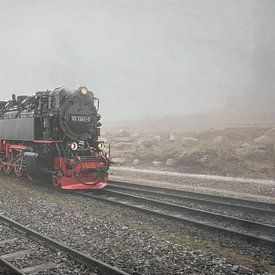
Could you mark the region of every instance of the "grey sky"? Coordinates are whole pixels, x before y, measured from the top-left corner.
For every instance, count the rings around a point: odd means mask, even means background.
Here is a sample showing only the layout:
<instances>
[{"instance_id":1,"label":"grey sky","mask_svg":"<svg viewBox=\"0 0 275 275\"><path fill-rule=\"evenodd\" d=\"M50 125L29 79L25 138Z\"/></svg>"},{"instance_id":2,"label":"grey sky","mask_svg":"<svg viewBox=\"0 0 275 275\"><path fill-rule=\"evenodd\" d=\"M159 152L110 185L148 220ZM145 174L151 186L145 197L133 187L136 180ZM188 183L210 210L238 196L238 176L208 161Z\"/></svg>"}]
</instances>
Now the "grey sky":
<instances>
[{"instance_id":1,"label":"grey sky","mask_svg":"<svg viewBox=\"0 0 275 275\"><path fill-rule=\"evenodd\" d=\"M13 91L30 92L64 85L74 87L85 85L92 89L101 100L102 114L106 120L126 119L162 116L195 112L199 110L221 106L229 97L246 92L257 94L268 91L274 94L275 80L275 1L271 0L184 0L150 0L74 1L66 0L50 1L0 0L0 79L1 99L8 99Z\"/></svg>"}]
</instances>

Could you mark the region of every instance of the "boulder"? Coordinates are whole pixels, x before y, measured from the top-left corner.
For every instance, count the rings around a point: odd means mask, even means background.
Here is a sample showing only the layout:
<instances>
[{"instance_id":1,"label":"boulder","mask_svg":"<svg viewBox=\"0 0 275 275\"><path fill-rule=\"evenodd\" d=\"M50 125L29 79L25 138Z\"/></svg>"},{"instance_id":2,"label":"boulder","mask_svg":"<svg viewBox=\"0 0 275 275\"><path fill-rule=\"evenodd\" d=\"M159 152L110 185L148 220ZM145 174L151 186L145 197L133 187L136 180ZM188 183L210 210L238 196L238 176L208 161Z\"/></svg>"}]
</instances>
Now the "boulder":
<instances>
[{"instance_id":1,"label":"boulder","mask_svg":"<svg viewBox=\"0 0 275 275\"><path fill-rule=\"evenodd\" d=\"M131 139L132 138L135 138L139 137L139 133L134 133L130 134Z\"/></svg>"},{"instance_id":2,"label":"boulder","mask_svg":"<svg viewBox=\"0 0 275 275\"><path fill-rule=\"evenodd\" d=\"M154 144L160 144L161 140L161 136L160 135L156 135L152 137L152 140Z\"/></svg>"},{"instance_id":3,"label":"boulder","mask_svg":"<svg viewBox=\"0 0 275 275\"><path fill-rule=\"evenodd\" d=\"M112 141L119 142L129 142L133 141L133 138L129 137L124 137L116 136L118 137L114 137L113 136Z\"/></svg>"},{"instance_id":4,"label":"boulder","mask_svg":"<svg viewBox=\"0 0 275 275\"><path fill-rule=\"evenodd\" d=\"M114 148L121 149L128 148L133 144L125 142L120 142L118 143L113 143L112 146Z\"/></svg>"},{"instance_id":5,"label":"boulder","mask_svg":"<svg viewBox=\"0 0 275 275\"><path fill-rule=\"evenodd\" d=\"M255 143L268 145L271 145L275 144L275 128L272 128L263 135L255 139L254 138Z\"/></svg>"},{"instance_id":6,"label":"boulder","mask_svg":"<svg viewBox=\"0 0 275 275\"><path fill-rule=\"evenodd\" d=\"M123 158L112 158L112 163L113 161L114 165L120 165L124 164L126 160Z\"/></svg>"},{"instance_id":7,"label":"boulder","mask_svg":"<svg viewBox=\"0 0 275 275\"><path fill-rule=\"evenodd\" d=\"M176 164L176 160L172 159L167 159L165 165L168 166L174 166Z\"/></svg>"},{"instance_id":8,"label":"boulder","mask_svg":"<svg viewBox=\"0 0 275 275\"><path fill-rule=\"evenodd\" d=\"M234 151L236 156L242 159L247 158L251 158L255 159L262 160L266 159L268 156L268 154L266 150L261 149L256 146L253 146L247 143L243 143L240 147L235 149L235 151Z\"/></svg>"},{"instance_id":9,"label":"boulder","mask_svg":"<svg viewBox=\"0 0 275 275\"><path fill-rule=\"evenodd\" d=\"M199 160L201 164L202 163L203 164L208 162L209 160L209 156L207 155L202 156Z\"/></svg>"},{"instance_id":10,"label":"boulder","mask_svg":"<svg viewBox=\"0 0 275 275\"><path fill-rule=\"evenodd\" d=\"M154 161L152 162L155 167L157 167L161 165L162 165L163 162L161 161Z\"/></svg>"},{"instance_id":11,"label":"boulder","mask_svg":"<svg viewBox=\"0 0 275 275\"><path fill-rule=\"evenodd\" d=\"M213 139L212 143L214 144L218 144L220 143L225 139L221 136L217 136Z\"/></svg>"},{"instance_id":12,"label":"boulder","mask_svg":"<svg viewBox=\"0 0 275 275\"><path fill-rule=\"evenodd\" d=\"M250 155L254 152L254 149L252 149L252 146L248 145L250 144L244 143L234 150L235 155L238 157L244 157L244 158L249 156Z\"/></svg>"},{"instance_id":13,"label":"boulder","mask_svg":"<svg viewBox=\"0 0 275 275\"><path fill-rule=\"evenodd\" d=\"M192 145L197 143L198 141L198 139L196 138L187 137L183 137L182 139L183 145Z\"/></svg>"},{"instance_id":14,"label":"boulder","mask_svg":"<svg viewBox=\"0 0 275 275\"><path fill-rule=\"evenodd\" d=\"M178 138L175 133L170 133L169 139L170 141L174 141L178 139Z\"/></svg>"},{"instance_id":15,"label":"boulder","mask_svg":"<svg viewBox=\"0 0 275 275\"><path fill-rule=\"evenodd\" d=\"M197 149L193 151L189 151L180 153L177 159L178 160L177 164L184 165L192 165L190 166L196 165L207 164L214 158L213 153L213 151L202 151L197 148Z\"/></svg>"},{"instance_id":16,"label":"boulder","mask_svg":"<svg viewBox=\"0 0 275 275\"><path fill-rule=\"evenodd\" d=\"M121 137L129 137L130 135L130 133L128 131L124 129L120 129L118 134L117 135Z\"/></svg>"},{"instance_id":17,"label":"boulder","mask_svg":"<svg viewBox=\"0 0 275 275\"><path fill-rule=\"evenodd\" d=\"M143 147L148 148L152 147L154 144L154 142L150 139L148 139L144 140L146 139L142 139L138 141L138 145Z\"/></svg>"},{"instance_id":18,"label":"boulder","mask_svg":"<svg viewBox=\"0 0 275 275\"><path fill-rule=\"evenodd\" d=\"M132 163L132 165L136 166L137 165L141 162L140 161L139 159L134 159Z\"/></svg>"}]
</instances>

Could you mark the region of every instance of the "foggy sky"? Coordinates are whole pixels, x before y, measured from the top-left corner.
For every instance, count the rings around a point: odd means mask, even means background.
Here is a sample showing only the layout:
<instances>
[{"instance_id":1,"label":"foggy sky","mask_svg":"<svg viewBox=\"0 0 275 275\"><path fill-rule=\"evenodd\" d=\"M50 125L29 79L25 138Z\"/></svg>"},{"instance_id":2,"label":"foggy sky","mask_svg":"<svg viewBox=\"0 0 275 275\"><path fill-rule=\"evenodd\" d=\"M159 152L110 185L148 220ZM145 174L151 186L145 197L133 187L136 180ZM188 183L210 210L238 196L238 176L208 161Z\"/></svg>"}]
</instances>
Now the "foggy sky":
<instances>
[{"instance_id":1,"label":"foggy sky","mask_svg":"<svg viewBox=\"0 0 275 275\"><path fill-rule=\"evenodd\" d=\"M101 99L101 113L105 120L148 118L190 113L222 106L230 98L242 93L247 93L261 96L261 92L274 93L275 81L275 0L189 0L150 0L90 0L22 1L0 0L0 87L1 99L8 99L15 90L19 94L29 94L38 90L51 89L62 85L72 87L87 86Z\"/></svg>"}]
</instances>

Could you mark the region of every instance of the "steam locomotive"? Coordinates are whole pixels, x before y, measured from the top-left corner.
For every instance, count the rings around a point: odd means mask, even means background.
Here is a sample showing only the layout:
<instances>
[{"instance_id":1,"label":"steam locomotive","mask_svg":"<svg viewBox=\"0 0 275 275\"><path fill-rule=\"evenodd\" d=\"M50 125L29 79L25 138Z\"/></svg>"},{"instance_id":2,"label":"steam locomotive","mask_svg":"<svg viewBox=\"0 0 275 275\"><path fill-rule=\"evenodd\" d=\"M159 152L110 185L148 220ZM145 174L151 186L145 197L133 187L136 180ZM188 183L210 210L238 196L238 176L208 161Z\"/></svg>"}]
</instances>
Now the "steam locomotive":
<instances>
[{"instance_id":1,"label":"steam locomotive","mask_svg":"<svg viewBox=\"0 0 275 275\"><path fill-rule=\"evenodd\" d=\"M107 185L110 160L109 156L104 150L104 143L99 141L100 131L100 115L98 114L99 104L99 100L94 96L93 92L84 87L73 90L67 88L62 87L49 91L40 91L31 96L17 96L13 95L11 100L7 101L0 101L0 170L7 174L13 173L20 177L25 175L29 178L40 178L49 180L53 185L58 186L63 189L101 189Z\"/></svg>"}]
</instances>

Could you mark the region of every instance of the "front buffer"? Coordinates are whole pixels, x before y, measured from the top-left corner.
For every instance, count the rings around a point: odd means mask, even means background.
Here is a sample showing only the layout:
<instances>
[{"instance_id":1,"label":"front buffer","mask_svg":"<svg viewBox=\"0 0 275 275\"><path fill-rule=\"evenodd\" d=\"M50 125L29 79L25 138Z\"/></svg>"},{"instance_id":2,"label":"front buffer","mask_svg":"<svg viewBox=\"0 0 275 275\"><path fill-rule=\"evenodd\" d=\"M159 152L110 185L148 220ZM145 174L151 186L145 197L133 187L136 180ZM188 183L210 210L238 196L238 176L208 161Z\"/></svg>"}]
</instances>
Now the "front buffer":
<instances>
[{"instance_id":1,"label":"front buffer","mask_svg":"<svg viewBox=\"0 0 275 275\"><path fill-rule=\"evenodd\" d=\"M102 189L107 185L108 181L108 176L109 162L106 157L101 155L102 156L90 157L82 157L78 156L74 158L67 159L62 157L55 157L54 162L54 167L55 173L52 177L52 181L53 185L57 186L63 189L71 190L76 189Z\"/></svg>"}]
</instances>

